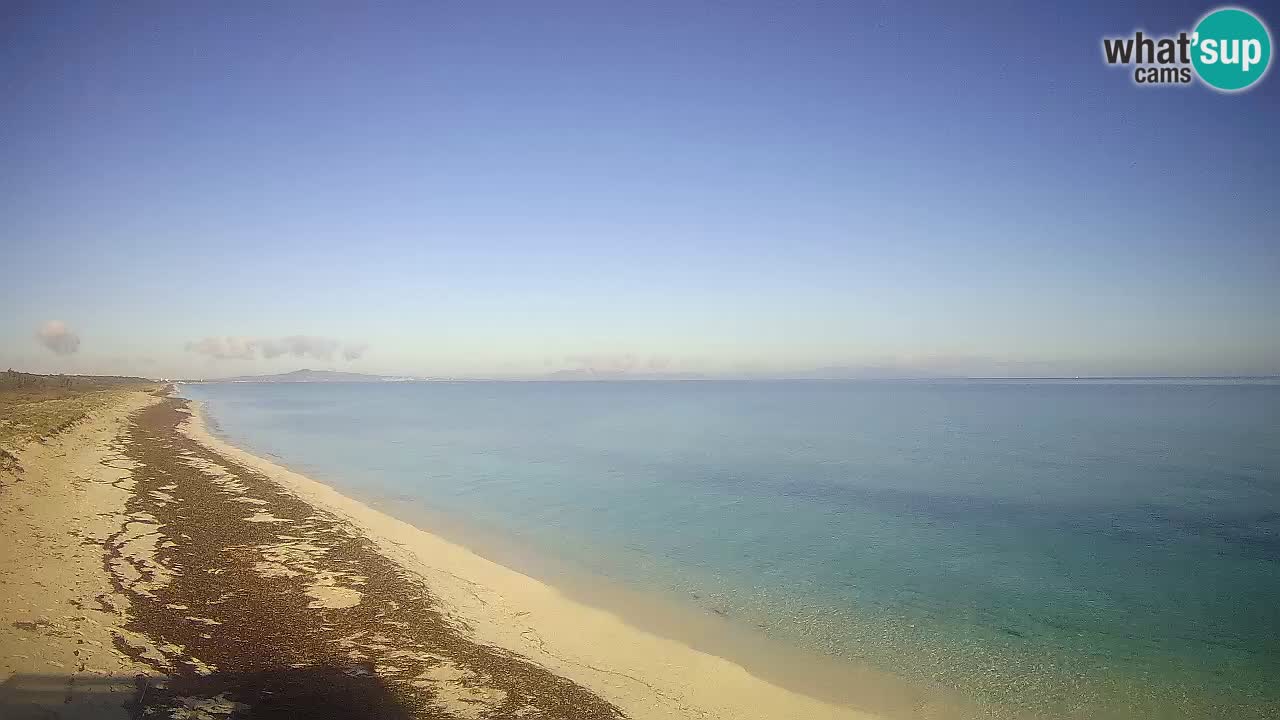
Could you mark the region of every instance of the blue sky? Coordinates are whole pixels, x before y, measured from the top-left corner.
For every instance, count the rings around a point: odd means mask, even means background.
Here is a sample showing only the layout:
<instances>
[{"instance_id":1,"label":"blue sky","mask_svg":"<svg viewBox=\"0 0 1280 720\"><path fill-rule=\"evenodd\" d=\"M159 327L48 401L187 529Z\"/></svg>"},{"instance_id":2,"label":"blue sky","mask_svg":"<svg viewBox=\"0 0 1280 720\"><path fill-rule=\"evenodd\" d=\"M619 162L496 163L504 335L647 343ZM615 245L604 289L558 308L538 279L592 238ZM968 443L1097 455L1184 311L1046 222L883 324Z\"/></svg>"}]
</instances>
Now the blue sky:
<instances>
[{"instance_id":1,"label":"blue sky","mask_svg":"<svg viewBox=\"0 0 1280 720\"><path fill-rule=\"evenodd\" d=\"M1101 60L1101 37L1187 30L1213 3L1096 3L1068 10L1042 2L960 8L951 3L460 3L380 5L218 3L6 6L0 25L0 249L0 364L31 370L214 376L312 367L451 376L524 376L566 369L787 375L825 367L894 374L1280 374L1280 140L1280 87L1274 71L1249 93L1222 96L1203 87L1141 88ZM80 338L74 352L42 346L36 332L53 319ZM1252 5L1275 28L1280 6Z\"/></svg>"}]
</instances>

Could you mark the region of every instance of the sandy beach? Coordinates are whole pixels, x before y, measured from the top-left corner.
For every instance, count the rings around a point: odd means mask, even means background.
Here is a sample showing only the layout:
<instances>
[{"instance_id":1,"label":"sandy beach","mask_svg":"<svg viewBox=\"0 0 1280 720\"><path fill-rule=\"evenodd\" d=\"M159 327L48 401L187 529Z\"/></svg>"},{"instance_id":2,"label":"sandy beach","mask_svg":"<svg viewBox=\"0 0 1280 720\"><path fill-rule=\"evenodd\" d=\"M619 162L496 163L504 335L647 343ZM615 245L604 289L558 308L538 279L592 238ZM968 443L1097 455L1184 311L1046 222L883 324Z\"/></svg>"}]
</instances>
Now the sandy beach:
<instances>
[{"instance_id":1,"label":"sandy beach","mask_svg":"<svg viewBox=\"0 0 1280 720\"><path fill-rule=\"evenodd\" d=\"M118 715L135 694L136 677L156 677L153 667L133 656L159 656L149 639L125 628L131 608L130 597L118 587L118 579L134 569L106 563L107 548L127 540L118 533L130 523L125 504L134 491L131 461L123 455L121 442L131 414L160 400L144 392L132 392L106 399L75 426L42 442L30 442L0 474L0 526L4 529L0 552L0 708L6 717L48 717L42 709L53 708L64 718L91 718ZM143 553L140 543L133 551Z\"/></svg>"},{"instance_id":2,"label":"sandy beach","mask_svg":"<svg viewBox=\"0 0 1280 720\"><path fill-rule=\"evenodd\" d=\"M218 439L185 400L131 391L76 424L15 454L22 469L5 480L4 526L9 537L0 556L5 602L0 604L0 705L10 717L41 717L49 709L70 716L102 716L108 709L125 718L165 707L176 717L222 717L251 709L253 717L312 713L330 717L783 718L869 718L878 716L781 687L758 677L734 662L630 625L612 612L588 606L545 584ZM938 717L946 709L920 704L911 716Z\"/></svg>"}]
</instances>

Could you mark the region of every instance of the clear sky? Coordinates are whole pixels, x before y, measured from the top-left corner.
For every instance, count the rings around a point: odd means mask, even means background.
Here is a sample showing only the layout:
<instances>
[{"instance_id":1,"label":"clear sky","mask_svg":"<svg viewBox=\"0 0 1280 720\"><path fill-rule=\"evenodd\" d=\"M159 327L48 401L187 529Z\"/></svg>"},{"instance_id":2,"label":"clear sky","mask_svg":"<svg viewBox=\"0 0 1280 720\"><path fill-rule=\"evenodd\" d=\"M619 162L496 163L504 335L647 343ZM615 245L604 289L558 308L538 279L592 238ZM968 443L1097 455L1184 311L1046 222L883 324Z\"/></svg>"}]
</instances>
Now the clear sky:
<instances>
[{"instance_id":1,"label":"clear sky","mask_svg":"<svg viewBox=\"0 0 1280 720\"><path fill-rule=\"evenodd\" d=\"M1143 89L1101 59L1102 36L1188 31L1213 3L921 3L466 2L307 3L4 3L0 20L0 365L31 370L205 377L309 368L451 376L535 375L564 369L788 375L831 366L853 374L1280 374L1280 78L1274 70L1250 93L1223 96L1202 86ZM1251 5L1276 32L1280 5Z\"/></svg>"}]
</instances>

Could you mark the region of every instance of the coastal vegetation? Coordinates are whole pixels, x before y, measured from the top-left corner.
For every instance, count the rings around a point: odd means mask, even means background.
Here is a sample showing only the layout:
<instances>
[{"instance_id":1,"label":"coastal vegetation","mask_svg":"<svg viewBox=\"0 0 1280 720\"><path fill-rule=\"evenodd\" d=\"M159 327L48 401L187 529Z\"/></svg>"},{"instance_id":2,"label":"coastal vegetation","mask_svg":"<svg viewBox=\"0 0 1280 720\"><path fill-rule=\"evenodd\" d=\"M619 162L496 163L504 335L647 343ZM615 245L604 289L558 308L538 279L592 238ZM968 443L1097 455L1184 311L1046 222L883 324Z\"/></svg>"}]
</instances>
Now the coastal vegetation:
<instances>
[{"instance_id":1,"label":"coastal vegetation","mask_svg":"<svg viewBox=\"0 0 1280 720\"><path fill-rule=\"evenodd\" d=\"M64 375L44 375L20 372L10 369L0 374L0 469L20 471L15 453L28 443L46 438L64 431L93 411L113 403L120 393L137 390L157 391L163 388L163 384L140 377Z\"/></svg>"}]
</instances>

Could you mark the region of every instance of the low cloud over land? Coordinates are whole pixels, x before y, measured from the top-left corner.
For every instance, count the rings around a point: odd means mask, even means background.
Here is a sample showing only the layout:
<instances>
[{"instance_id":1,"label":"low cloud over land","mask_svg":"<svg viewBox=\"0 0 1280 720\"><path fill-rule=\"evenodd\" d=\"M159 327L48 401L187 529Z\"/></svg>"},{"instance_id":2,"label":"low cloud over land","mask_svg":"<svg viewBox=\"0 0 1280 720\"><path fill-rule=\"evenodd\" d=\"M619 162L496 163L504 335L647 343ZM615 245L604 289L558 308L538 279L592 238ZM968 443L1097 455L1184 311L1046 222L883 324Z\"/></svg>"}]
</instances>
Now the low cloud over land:
<instances>
[{"instance_id":1,"label":"low cloud over land","mask_svg":"<svg viewBox=\"0 0 1280 720\"><path fill-rule=\"evenodd\" d=\"M80 345L80 337L63 322L58 320L49 320L37 331L36 336L40 343L53 352L60 355L69 355L77 352Z\"/></svg>"},{"instance_id":2,"label":"low cloud over land","mask_svg":"<svg viewBox=\"0 0 1280 720\"><path fill-rule=\"evenodd\" d=\"M314 336L293 335L275 338L253 338L238 336L212 336L186 343L186 350L220 360L251 360L259 358L272 359L283 356L329 360L340 354L347 361L359 359L367 349L368 345L364 343L345 343L337 339Z\"/></svg>"}]
</instances>

